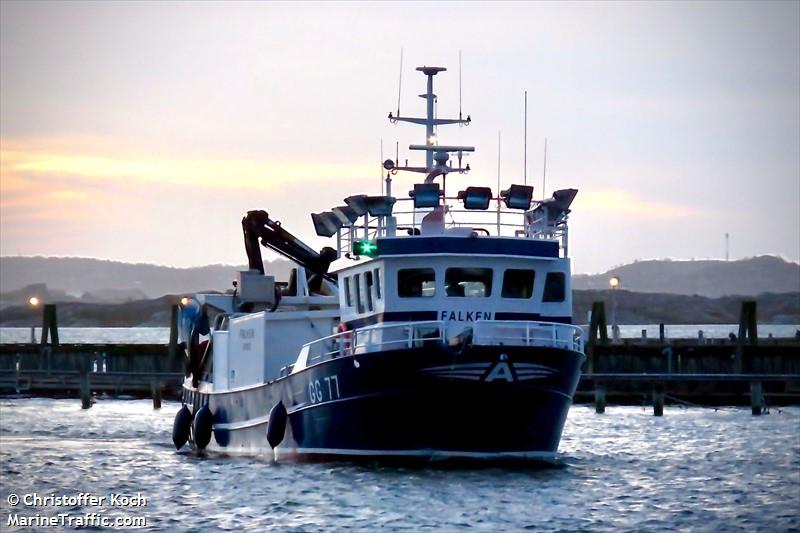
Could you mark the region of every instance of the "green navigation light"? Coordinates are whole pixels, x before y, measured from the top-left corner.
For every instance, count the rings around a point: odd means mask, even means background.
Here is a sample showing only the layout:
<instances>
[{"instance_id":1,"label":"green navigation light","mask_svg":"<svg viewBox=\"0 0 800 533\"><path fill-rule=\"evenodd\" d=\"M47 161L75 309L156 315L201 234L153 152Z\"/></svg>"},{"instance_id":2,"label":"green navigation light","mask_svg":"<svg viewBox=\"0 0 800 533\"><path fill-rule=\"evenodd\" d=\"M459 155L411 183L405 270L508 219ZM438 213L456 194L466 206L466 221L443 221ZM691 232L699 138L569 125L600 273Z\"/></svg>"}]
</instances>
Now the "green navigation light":
<instances>
[{"instance_id":1,"label":"green navigation light","mask_svg":"<svg viewBox=\"0 0 800 533\"><path fill-rule=\"evenodd\" d=\"M361 256L374 257L377 255L377 246L375 242L366 240L361 240L353 242L353 254L357 256Z\"/></svg>"}]
</instances>

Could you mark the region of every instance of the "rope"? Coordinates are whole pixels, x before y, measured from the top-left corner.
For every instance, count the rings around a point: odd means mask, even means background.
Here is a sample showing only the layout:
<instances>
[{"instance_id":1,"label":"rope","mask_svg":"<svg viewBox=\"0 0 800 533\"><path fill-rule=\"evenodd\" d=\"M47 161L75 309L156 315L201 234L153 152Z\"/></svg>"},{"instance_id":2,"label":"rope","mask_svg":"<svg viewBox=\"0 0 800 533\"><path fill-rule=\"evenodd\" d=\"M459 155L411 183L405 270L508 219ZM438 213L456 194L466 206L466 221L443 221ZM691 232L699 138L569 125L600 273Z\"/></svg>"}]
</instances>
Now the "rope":
<instances>
[{"instance_id":1,"label":"rope","mask_svg":"<svg viewBox=\"0 0 800 533\"><path fill-rule=\"evenodd\" d=\"M676 397L669 395L665 394L664 397L675 403L677 403L683 406L696 407L706 409L713 409L715 412L719 410L731 411L732 412L737 411L737 409L730 407L725 407L704 405L691 402L686 400L682 400Z\"/></svg>"}]
</instances>

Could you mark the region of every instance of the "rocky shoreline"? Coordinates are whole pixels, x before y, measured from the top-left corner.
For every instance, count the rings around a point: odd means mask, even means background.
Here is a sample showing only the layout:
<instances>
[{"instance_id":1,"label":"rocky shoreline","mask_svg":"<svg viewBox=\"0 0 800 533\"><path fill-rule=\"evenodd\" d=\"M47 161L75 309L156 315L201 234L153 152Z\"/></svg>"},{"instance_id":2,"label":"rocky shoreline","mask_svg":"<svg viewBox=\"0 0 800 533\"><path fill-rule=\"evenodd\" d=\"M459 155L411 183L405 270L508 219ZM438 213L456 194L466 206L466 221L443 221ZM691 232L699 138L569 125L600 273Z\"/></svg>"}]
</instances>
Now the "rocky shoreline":
<instances>
[{"instance_id":1,"label":"rocky shoreline","mask_svg":"<svg viewBox=\"0 0 800 533\"><path fill-rule=\"evenodd\" d=\"M650 323L679 324L729 324L738 322L742 300L757 300L758 321L766 323L785 324L800 324L800 293L762 294L756 297L730 296L718 298L652 293L643 293L619 290L614 294L609 290L574 290L573 295L573 322L585 323L593 301L605 301L607 315L616 299L616 314L618 322L635 324ZM180 295L167 295L156 299L137 300L114 304L71 302L55 302L58 306L57 316L59 326L72 327L168 327L171 306L179 301ZM0 310L0 326L11 327L41 326L41 310L27 305L13 305Z\"/></svg>"}]
</instances>

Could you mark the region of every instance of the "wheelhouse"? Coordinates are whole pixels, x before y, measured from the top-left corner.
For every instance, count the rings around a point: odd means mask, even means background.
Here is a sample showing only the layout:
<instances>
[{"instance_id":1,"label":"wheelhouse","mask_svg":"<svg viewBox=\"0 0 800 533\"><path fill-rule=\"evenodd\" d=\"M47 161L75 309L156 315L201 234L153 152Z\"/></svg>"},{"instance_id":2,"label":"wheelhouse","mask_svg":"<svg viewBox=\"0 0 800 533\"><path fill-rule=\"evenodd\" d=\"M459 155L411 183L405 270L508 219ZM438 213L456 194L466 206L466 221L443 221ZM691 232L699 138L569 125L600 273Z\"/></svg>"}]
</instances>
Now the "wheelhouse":
<instances>
[{"instance_id":1,"label":"wheelhouse","mask_svg":"<svg viewBox=\"0 0 800 533\"><path fill-rule=\"evenodd\" d=\"M465 253L445 254L414 252L415 248L409 247L407 252L392 253L340 269L338 273L340 292L339 296L342 322L349 329L390 322L427 321L433 320L447 323L447 336L459 335L477 320L520 320L571 323L570 259L523 255L521 251L512 249L508 255L471 254ZM425 237L407 237L404 239L424 241Z\"/></svg>"}]
</instances>

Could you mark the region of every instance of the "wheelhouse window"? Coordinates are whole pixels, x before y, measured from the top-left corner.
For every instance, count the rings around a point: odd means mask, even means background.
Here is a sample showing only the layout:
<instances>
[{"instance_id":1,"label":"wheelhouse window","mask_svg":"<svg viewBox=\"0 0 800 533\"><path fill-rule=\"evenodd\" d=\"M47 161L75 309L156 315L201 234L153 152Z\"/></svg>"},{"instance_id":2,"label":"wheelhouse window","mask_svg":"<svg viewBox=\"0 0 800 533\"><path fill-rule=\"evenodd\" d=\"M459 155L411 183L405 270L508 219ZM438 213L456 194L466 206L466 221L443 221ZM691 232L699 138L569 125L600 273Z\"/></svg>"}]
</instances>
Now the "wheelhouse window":
<instances>
[{"instance_id":1,"label":"wheelhouse window","mask_svg":"<svg viewBox=\"0 0 800 533\"><path fill-rule=\"evenodd\" d=\"M344 289L345 303L347 307L352 307L352 293L351 280L349 276L344 278Z\"/></svg>"},{"instance_id":2,"label":"wheelhouse window","mask_svg":"<svg viewBox=\"0 0 800 533\"><path fill-rule=\"evenodd\" d=\"M362 298L361 289L359 281L360 275L354 275L353 279L355 290L355 296L354 300L357 305L357 313L365 313L365 307L364 302Z\"/></svg>"},{"instance_id":3,"label":"wheelhouse window","mask_svg":"<svg viewBox=\"0 0 800 533\"><path fill-rule=\"evenodd\" d=\"M492 269L482 268L450 268L446 270L445 279L445 289L447 297L487 297L491 295L492 279L493 274Z\"/></svg>"},{"instance_id":4,"label":"wheelhouse window","mask_svg":"<svg viewBox=\"0 0 800 533\"><path fill-rule=\"evenodd\" d=\"M551 272L547 274L545 284L543 298L543 302L563 302L565 298L565 274L562 272Z\"/></svg>"},{"instance_id":5,"label":"wheelhouse window","mask_svg":"<svg viewBox=\"0 0 800 533\"><path fill-rule=\"evenodd\" d=\"M402 269L398 271L397 285L398 289L398 296L403 297L433 297L435 294L435 270L428 268L419 268L417 269Z\"/></svg>"},{"instance_id":6,"label":"wheelhouse window","mask_svg":"<svg viewBox=\"0 0 800 533\"><path fill-rule=\"evenodd\" d=\"M381 299L381 284L380 269L376 268L374 271L375 287L376 293L376 297L377 299Z\"/></svg>"},{"instance_id":7,"label":"wheelhouse window","mask_svg":"<svg viewBox=\"0 0 800 533\"><path fill-rule=\"evenodd\" d=\"M535 277L535 271L527 269L507 269L504 273L502 292L502 298L528 299L532 297Z\"/></svg>"},{"instance_id":8,"label":"wheelhouse window","mask_svg":"<svg viewBox=\"0 0 800 533\"><path fill-rule=\"evenodd\" d=\"M372 271L368 271L364 273L365 285L366 308L371 312L374 309L373 304L372 287L373 289L373 275Z\"/></svg>"}]
</instances>

